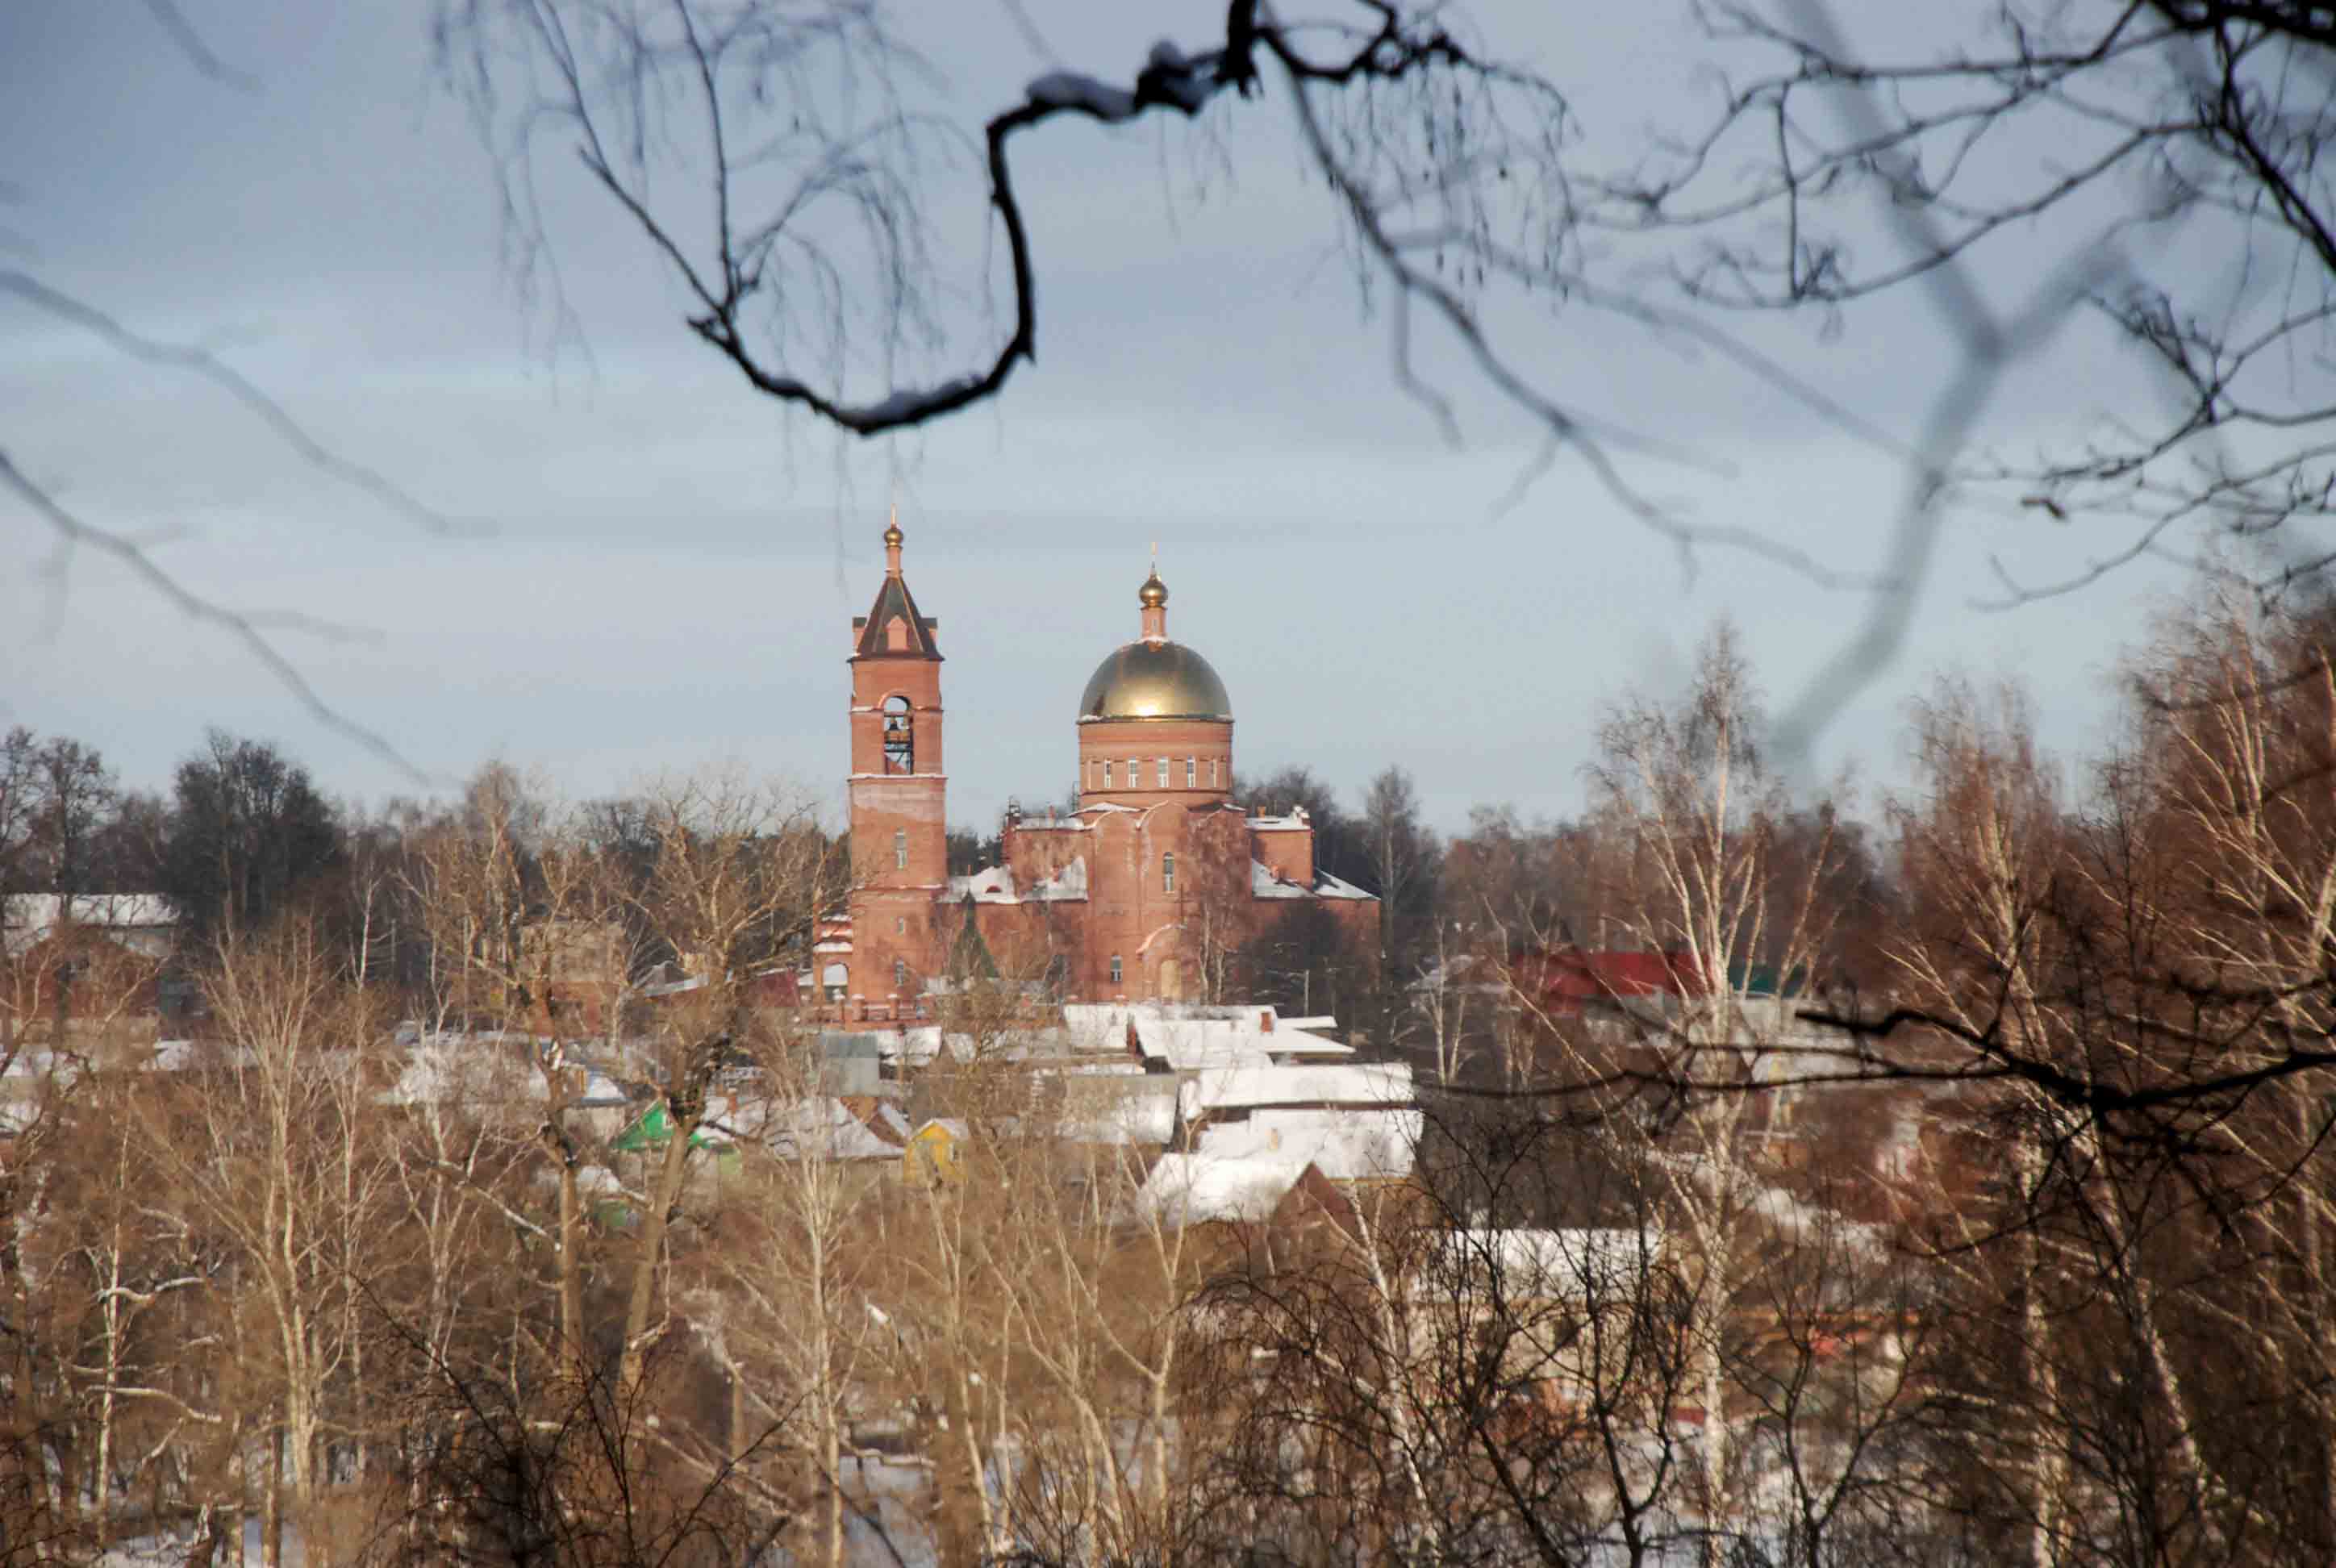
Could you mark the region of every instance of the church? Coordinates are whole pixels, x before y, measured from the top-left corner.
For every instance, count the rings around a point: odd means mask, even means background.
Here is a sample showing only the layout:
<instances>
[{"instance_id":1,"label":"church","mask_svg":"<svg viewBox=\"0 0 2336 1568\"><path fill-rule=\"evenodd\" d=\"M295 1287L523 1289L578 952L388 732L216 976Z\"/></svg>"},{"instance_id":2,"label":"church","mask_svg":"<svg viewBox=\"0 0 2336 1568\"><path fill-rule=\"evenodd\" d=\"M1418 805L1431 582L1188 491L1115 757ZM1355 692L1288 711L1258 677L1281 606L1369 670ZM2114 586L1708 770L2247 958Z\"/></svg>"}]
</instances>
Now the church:
<instances>
[{"instance_id":1,"label":"church","mask_svg":"<svg viewBox=\"0 0 2336 1568\"><path fill-rule=\"evenodd\" d=\"M1234 802L1233 709L1224 684L1201 653L1167 637L1168 590L1154 570L1138 590L1139 636L1105 656L1086 683L1076 710L1078 803L1070 814L1007 815L996 864L971 875L949 875L939 621L922 615L902 571L903 534L895 519L883 533L887 570L868 615L852 619L849 807L854 882L847 921L829 922L817 943L823 992L854 1020L904 1020L925 1014L930 991L976 977L1043 986L1059 1001L1216 1000L1230 954L1299 905L1310 902L1329 913L1354 940L1376 940L1377 899L1316 868L1312 829L1304 812L1252 817Z\"/></svg>"}]
</instances>

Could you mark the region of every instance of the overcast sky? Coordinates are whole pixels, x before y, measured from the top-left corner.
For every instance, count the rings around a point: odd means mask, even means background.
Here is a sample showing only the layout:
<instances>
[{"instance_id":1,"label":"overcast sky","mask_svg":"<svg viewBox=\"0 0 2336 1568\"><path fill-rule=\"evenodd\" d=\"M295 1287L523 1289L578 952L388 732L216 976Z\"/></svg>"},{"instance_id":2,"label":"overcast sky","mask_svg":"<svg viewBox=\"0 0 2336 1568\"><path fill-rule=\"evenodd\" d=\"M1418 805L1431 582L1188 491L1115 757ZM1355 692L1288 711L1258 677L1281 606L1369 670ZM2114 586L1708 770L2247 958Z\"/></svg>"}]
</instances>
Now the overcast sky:
<instances>
[{"instance_id":1,"label":"overcast sky","mask_svg":"<svg viewBox=\"0 0 2336 1568\"><path fill-rule=\"evenodd\" d=\"M1451 369L1465 439L1455 447L1394 384L1384 321L1364 317L1320 189L1303 183L1286 108L1271 96L1216 112L1217 163L1180 128L1051 127L1017 151L1040 268L1040 355L994 404L907 439L844 443L761 399L685 333L678 292L639 238L578 180L549 188L563 279L589 351L549 357L500 268L492 172L464 115L433 83L422 5L181 0L210 49L258 83L247 93L200 74L138 0L18 0L0 11L0 259L159 337L205 344L272 394L323 443L476 530L445 540L317 470L210 385L129 359L84 333L0 295L0 451L89 522L154 539L153 559L194 590L255 611L304 611L361 636L275 635L326 703L378 733L443 791L492 756L544 769L574 796L609 793L654 772L735 758L841 799L847 624L876 591L886 500L898 490L911 587L942 629L953 821L988 825L1008 795L1056 799L1072 778L1075 702L1093 665L1137 630L1135 592L1156 540L1174 636L1206 653L1231 691L1244 770L1304 762L1352 793L1387 763L1411 768L1439 825L1500 800L1531 815L1574 812L1600 708L1631 687L1670 688L1715 616L1736 618L1768 690L1789 697L1837 647L1867 602L1747 555L1707 550L1690 569L1569 462L1497 511L1533 449L1533 431ZM85 550L60 563L46 523L0 500L0 719L95 743L132 786L158 788L209 724L277 740L334 793L373 800L417 787L390 763L316 722L243 648L177 615L122 568ZM1751 528L1847 571L1876 567L1904 473L1769 388L1611 323L1535 320L1523 361L1576 405L1693 454L1633 467L1643 488L1699 519ZM2098 737L2116 652L2175 583L2164 570L2130 570L2082 596L2005 613L1974 608L1999 552L2040 579L2101 550L2028 518L1960 512L1915 598L1907 650L1825 730L1820 757L1883 786L1902 778L1903 704L1942 667L2026 678L2054 743L2074 751ZM1548 72L1616 146L1708 93L1676 6L1630 20L1528 1L1477 12L1486 39ZM1844 320L1757 326L1761 341L1883 428L1908 434L1957 354L1954 339L1909 300ZM1047 65L998 4L901 6L948 75L938 106L974 125ZM1161 34L1204 44L1223 5L1031 4L1024 8L1062 62L1123 78ZM2095 414L2133 368L2079 335L1997 400L1991 437L2030 443Z\"/></svg>"}]
</instances>

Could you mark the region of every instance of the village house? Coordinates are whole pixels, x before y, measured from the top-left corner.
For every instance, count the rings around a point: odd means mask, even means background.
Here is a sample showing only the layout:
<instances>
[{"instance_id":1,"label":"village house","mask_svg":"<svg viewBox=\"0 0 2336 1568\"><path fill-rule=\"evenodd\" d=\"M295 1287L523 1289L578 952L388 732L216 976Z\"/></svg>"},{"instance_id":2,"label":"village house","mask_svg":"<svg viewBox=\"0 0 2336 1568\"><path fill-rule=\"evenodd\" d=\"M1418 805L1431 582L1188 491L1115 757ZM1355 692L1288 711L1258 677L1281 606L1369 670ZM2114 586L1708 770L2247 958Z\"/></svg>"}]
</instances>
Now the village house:
<instances>
[{"instance_id":1,"label":"village house","mask_svg":"<svg viewBox=\"0 0 2336 1568\"><path fill-rule=\"evenodd\" d=\"M43 1023L64 1022L69 1028L161 1013L166 999L164 975L176 946L179 919L167 900L156 893L60 894L14 894L0 901L0 952L5 952L5 974L0 974L0 1038L12 1039Z\"/></svg>"}]
</instances>

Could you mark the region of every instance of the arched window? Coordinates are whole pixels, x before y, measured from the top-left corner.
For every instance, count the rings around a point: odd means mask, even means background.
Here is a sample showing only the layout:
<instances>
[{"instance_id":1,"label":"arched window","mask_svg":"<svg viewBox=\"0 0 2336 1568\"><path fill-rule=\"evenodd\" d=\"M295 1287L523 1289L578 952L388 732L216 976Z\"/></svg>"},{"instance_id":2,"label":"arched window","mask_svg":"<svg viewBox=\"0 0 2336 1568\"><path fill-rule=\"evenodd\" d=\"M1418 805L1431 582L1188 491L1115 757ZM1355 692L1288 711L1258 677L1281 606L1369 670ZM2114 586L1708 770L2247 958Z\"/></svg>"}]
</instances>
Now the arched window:
<instances>
[{"instance_id":1,"label":"arched window","mask_svg":"<svg viewBox=\"0 0 2336 1568\"><path fill-rule=\"evenodd\" d=\"M905 870L908 866L908 835L904 830L895 832L893 839L896 870Z\"/></svg>"},{"instance_id":2,"label":"arched window","mask_svg":"<svg viewBox=\"0 0 2336 1568\"><path fill-rule=\"evenodd\" d=\"M1185 760L1184 771L1185 774L1184 784L1188 789L1197 786L1197 759L1188 756Z\"/></svg>"},{"instance_id":3,"label":"arched window","mask_svg":"<svg viewBox=\"0 0 2336 1568\"><path fill-rule=\"evenodd\" d=\"M1163 891L1166 893L1173 893L1175 890L1175 856L1172 853L1163 853L1162 860Z\"/></svg>"},{"instance_id":4,"label":"arched window","mask_svg":"<svg viewBox=\"0 0 2336 1568\"><path fill-rule=\"evenodd\" d=\"M1113 765L1110 760L1106 760L1102 763L1103 774L1103 787L1109 790L1113 785Z\"/></svg>"},{"instance_id":5,"label":"arched window","mask_svg":"<svg viewBox=\"0 0 2336 1568\"><path fill-rule=\"evenodd\" d=\"M903 696L896 695L886 698L882 706L884 773L907 774L914 773L913 720L911 704Z\"/></svg>"},{"instance_id":6,"label":"arched window","mask_svg":"<svg viewBox=\"0 0 2336 1568\"><path fill-rule=\"evenodd\" d=\"M1111 984L1115 987L1122 985L1124 978L1123 966L1121 955L1114 953L1109 958L1109 979Z\"/></svg>"},{"instance_id":7,"label":"arched window","mask_svg":"<svg viewBox=\"0 0 2336 1568\"><path fill-rule=\"evenodd\" d=\"M908 967L904 959L896 959L893 963L893 987L896 993L906 989L908 981Z\"/></svg>"}]
</instances>

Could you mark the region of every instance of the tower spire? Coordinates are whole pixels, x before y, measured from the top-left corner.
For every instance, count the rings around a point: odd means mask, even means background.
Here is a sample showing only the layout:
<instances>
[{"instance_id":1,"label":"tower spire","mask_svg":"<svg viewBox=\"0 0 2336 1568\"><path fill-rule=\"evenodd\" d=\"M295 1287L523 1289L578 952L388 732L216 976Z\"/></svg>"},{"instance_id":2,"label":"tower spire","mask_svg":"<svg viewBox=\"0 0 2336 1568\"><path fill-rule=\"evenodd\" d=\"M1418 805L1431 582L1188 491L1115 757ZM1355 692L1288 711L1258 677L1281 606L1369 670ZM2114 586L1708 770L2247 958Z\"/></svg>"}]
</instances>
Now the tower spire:
<instances>
[{"instance_id":1,"label":"tower spire","mask_svg":"<svg viewBox=\"0 0 2336 1568\"><path fill-rule=\"evenodd\" d=\"M886 549L888 576L897 578L902 574L901 548L905 537L898 523L897 502L891 505L890 522L882 537Z\"/></svg>"},{"instance_id":2,"label":"tower spire","mask_svg":"<svg viewBox=\"0 0 2336 1568\"><path fill-rule=\"evenodd\" d=\"M1157 572L1155 542L1151 573L1139 590L1139 602L1141 609L1142 639L1150 642L1166 642L1165 609L1169 592Z\"/></svg>"}]
</instances>

